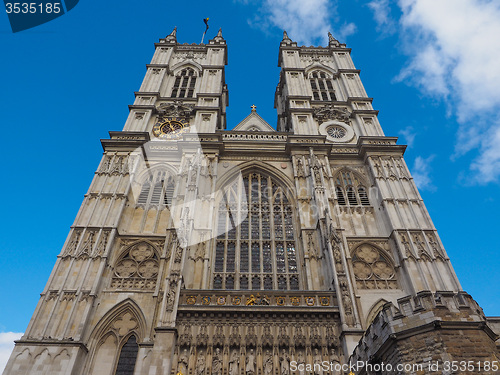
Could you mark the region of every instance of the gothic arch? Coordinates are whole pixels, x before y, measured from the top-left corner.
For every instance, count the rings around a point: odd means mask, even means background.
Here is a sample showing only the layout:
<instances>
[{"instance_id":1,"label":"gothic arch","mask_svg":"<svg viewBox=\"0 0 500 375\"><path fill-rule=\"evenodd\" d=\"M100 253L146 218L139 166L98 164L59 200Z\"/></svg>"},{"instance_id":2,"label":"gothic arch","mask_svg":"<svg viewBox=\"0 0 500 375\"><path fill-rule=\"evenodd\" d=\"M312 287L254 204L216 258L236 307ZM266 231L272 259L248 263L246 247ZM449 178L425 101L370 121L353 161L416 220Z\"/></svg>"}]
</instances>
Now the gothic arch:
<instances>
[{"instance_id":1,"label":"gothic arch","mask_svg":"<svg viewBox=\"0 0 500 375\"><path fill-rule=\"evenodd\" d=\"M154 252L156 256L159 259L161 253L161 249L159 249L150 241L146 239L141 239L136 241L129 244L113 254L118 254L113 258L115 259L111 259L110 263L114 265L125 253L129 251L134 247L138 245L143 243L147 245L152 247Z\"/></svg>"},{"instance_id":2,"label":"gothic arch","mask_svg":"<svg viewBox=\"0 0 500 375\"><path fill-rule=\"evenodd\" d=\"M332 76L329 78L335 78L337 72L336 70L332 68L317 62L314 62L305 68L305 72L306 78L309 78L310 73L317 70L322 71Z\"/></svg>"},{"instance_id":3,"label":"gothic arch","mask_svg":"<svg viewBox=\"0 0 500 375\"><path fill-rule=\"evenodd\" d=\"M299 290L302 283L298 249L299 243L296 229L298 225L294 212L295 208L295 199L293 191L286 182L286 176L270 172L271 167L263 163L250 162L236 167L229 171L219 186L214 215L216 226L216 238L213 245L213 262L211 280L214 289L267 290ZM242 179L234 178L241 175Z\"/></svg>"},{"instance_id":4,"label":"gothic arch","mask_svg":"<svg viewBox=\"0 0 500 375\"><path fill-rule=\"evenodd\" d=\"M22 352L17 355L16 356L13 362L12 366L9 367L12 369L17 368L17 370L16 374L20 375L24 375L29 374L32 367L33 361L33 356L29 348L25 348ZM23 370L21 366L25 365L23 364L28 364Z\"/></svg>"},{"instance_id":5,"label":"gothic arch","mask_svg":"<svg viewBox=\"0 0 500 375\"><path fill-rule=\"evenodd\" d=\"M146 324L146 320L139 306L132 299L127 298L109 310L99 321L90 335L89 346L93 346L100 339L110 332L113 332L120 340L125 336L132 332L136 334L138 341L143 341L147 333ZM129 329L125 332L125 328L121 329L120 324L113 326L114 323L118 323L128 312L130 319L136 322L135 328L130 324L128 325Z\"/></svg>"},{"instance_id":6,"label":"gothic arch","mask_svg":"<svg viewBox=\"0 0 500 375\"><path fill-rule=\"evenodd\" d=\"M191 68L196 72L197 76L201 76L202 74L203 68L200 64L190 59L178 63L174 65L171 69L172 75L177 76L183 69L187 68Z\"/></svg>"},{"instance_id":7,"label":"gothic arch","mask_svg":"<svg viewBox=\"0 0 500 375\"><path fill-rule=\"evenodd\" d=\"M141 184L145 182L150 176L155 174L158 170L167 172L172 176L176 176L178 171L177 171L175 167L170 164L166 163L158 163L151 167L147 167L145 168L136 175L136 182Z\"/></svg>"},{"instance_id":8,"label":"gothic arch","mask_svg":"<svg viewBox=\"0 0 500 375\"><path fill-rule=\"evenodd\" d=\"M378 314L379 312L383 310L384 305L388 303L388 301L382 298L381 298L374 304L373 304L368 313L366 319L366 328L372 323Z\"/></svg>"},{"instance_id":9,"label":"gothic arch","mask_svg":"<svg viewBox=\"0 0 500 375\"><path fill-rule=\"evenodd\" d=\"M234 166L218 179L216 186L216 191L219 191L230 184L233 179L237 177L239 173L243 174L254 172L266 174L280 183L283 188L286 188L286 192L289 194L288 198L294 201L296 200L295 187L289 177L275 167L262 161L248 161L235 166Z\"/></svg>"},{"instance_id":10,"label":"gothic arch","mask_svg":"<svg viewBox=\"0 0 500 375\"><path fill-rule=\"evenodd\" d=\"M368 187L372 185L368 178L364 176L360 173L354 169L348 166L343 166L334 173L333 175L334 181L342 172L346 171L352 173L363 185Z\"/></svg>"},{"instance_id":11,"label":"gothic arch","mask_svg":"<svg viewBox=\"0 0 500 375\"><path fill-rule=\"evenodd\" d=\"M103 372L111 372L116 366L121 349L130 337L134 335L138 343L144 341L147 333L146 324L146 320L140 308L132 299L128 298L110 309L99 321L94 329L91 333L88 345L91 355L90 354L84 373L93 374L94 370L93 365L98 364L106 363L110 366ZM102 373L99 368L97 373ZM96 358L100 359L98 362Z\"/></svg>"}]
</instances>

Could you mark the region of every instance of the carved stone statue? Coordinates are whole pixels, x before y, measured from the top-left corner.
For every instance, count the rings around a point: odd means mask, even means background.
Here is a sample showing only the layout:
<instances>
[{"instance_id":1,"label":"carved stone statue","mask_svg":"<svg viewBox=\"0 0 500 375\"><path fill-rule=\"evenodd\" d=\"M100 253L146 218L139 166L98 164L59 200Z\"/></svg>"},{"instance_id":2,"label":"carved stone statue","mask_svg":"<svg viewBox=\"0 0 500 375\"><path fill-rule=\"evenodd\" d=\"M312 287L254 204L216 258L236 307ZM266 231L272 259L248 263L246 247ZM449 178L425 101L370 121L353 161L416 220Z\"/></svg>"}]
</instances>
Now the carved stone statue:
<instances>
[{"instance_id":1,"label":"carved stone statue","mask_svg":"<svg viewBox=\"0 0 500 375\"><path fill-rule=\"evenodd\" d=\"M340 365L340 359L336 352L335 348L331 348L330 351L330 358L329 356L330 363L330 367L333 363L333 368L332 375L336 375L340 374L340 367L337 370L335 365L339 364Z\"/></svg>"},{"instance_id":2,"label":"carved stone statue","mask_svg":"<svg viewBox=\"0 0 500 375\"><path fill-rule=\"evenodd\" d=\"M288 354L284 348L280 357L280 375L289 375L290 373L290 358Z\"/></svg>"},{"instance_id":3,"label":"carved stone statue","mask_svg":"<svg viewBox=\"0 0 500 375\"><path fill-rule=\"evenodd\" d=\"M314 363L313 370L314 375L323 375L322 361L322 357L317 348L315 348L314 351Z\"/></svg>"},{"instance_id":4,"label":"carved stone statue","mask_svg":"<svg viewBox=\"0 0 500 375\"><path fill-rule=\"evenodd\" d=\"M297 365L299 369L298 374L300 375L304 375L305 373L305 363L304 356L302 352L303 351L299 351L297 359Z\"/></svg>"},{"instance_id":5,"label":"carved stone statue","mask_svg":"<svg viewBox=\"0 0 500 375\"><path fill-rule=\"evenodd\" d=\"M212 361L212 373L215 374L222 374L222 361L221 357L220 348L217 347L213 356Z\"/></svg>"},{"instance_id":6,"label":"carved stone statue","mask_svg":"<svg viewBox=\"0 0 500 375\"><path fill-rule=\"evenodd\" d=\"M170 289L168 293L166 298L167 302L166 309L170 311L171 310L173 309L175 301L175 291L172 289Z\"/></svg>"},{"instance_id":7,"label":"carved stone statue","mask_svg":"<svg viewBox=\"0 0 500 375\"><path fill-rule=\"evenodd\" d=\"M263 362L264 372L265 375L271 375L273 371L273 357L268 349L266 351Z\"/></svg>"},{"instance_id":8,"label":"carved stone statue","mask_svg":"<svg viewBox=\"0 0 500 375\"><path fill-rule=\"evenodd\" d=\"M255 375L255 355L253 349L250 349L250 351L247 355L246 360L246 364L245 373L248 375Z\"/></svg>"},{"instance_id":9,"label":"carved stone statue","mask_svg":"<svg viewBox=\"0 0 500 375\"><path fill-rule=\"evenodd\" d=\"M239 361L239 355L237 350L233 350L233 351L229 360L229 375L238 375Z\"/></svg>"},{"instance_id":10,"label":"carved stone statue","mask_svg":"<svg viewBox=\"0 0 500 375\"><path fill-rule=\"evenodd\" d=\"M178 373L180 373L184 375L187 375L188 373L188 364L189 358L187 349L184 349L182 353L179 357L178 364Z\"/></svg>"},{"instance_id":11,"label":"carved stone statue","mask_svg":"<svg viewBox=\"0 0 500 375\"><path fill-rule=\"evenodd\" d=\"M198 355L195 372L196 375L204 375L205 373L205 357L203 352L201 351Z\"/></svg>"}]
</instances>

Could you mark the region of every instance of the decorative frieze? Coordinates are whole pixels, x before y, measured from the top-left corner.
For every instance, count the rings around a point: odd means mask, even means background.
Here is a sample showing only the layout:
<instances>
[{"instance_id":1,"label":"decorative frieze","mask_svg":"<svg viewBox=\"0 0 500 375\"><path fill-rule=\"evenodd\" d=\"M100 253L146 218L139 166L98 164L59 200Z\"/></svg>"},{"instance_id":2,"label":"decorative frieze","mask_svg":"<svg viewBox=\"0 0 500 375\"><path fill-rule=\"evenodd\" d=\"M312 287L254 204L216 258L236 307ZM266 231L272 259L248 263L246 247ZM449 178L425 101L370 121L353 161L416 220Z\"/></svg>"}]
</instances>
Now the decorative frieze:
<instances>
[{"instance_id":1,"label":"decorative frieze","mask_svg":"<svg viewBox=\"0 0 500 375\"><path fill-rule=\"evenodd\" d=\"M321 293L309 292L299 293L293 292L265 291L261 291L253 293L249 291L242 293L238 291L222 291L218 294L213 291L197 291L197 293L190 293L187 291L181 294L179 305L183 309L200 306L207 307L220 307L224 306L229 307L233 306L244 307L248 309L267 307L308 307L331 308L337 308L335 295L330 292Z\"/></svg>"}]
</instances>

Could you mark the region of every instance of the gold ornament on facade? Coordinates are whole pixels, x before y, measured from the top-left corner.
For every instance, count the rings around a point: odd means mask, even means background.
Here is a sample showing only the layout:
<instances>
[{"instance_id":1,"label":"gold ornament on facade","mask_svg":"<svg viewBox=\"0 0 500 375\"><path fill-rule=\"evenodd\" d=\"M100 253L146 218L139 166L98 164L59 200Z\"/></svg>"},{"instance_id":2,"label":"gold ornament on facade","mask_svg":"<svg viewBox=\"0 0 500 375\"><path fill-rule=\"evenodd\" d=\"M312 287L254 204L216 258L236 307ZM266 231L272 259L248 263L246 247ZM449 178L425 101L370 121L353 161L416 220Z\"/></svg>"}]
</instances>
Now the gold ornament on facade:
<instances>
[{"instance_id":1,"label":"gold ornament on facade","mask_svg":"<svg viewBox=\"0 0 500 375\"><path fill-rule=\"evenodd\" d=\"M314 297L305 297L305 301L308 306L313 306L315 305L315 301Z\"/></svg>"},{"instance_id":2,"label":"gold ornament on facade","mask_svg":"<svg viewBox=\"0 0 500 375\"><path fill-rule=\"evenodd\" d=\"M330 304L330 298L325 296L321 297L319 297L320 301L320 305L323 306L329 306Z\"/></svg>"},{"instance_id":3,"label":"gold ornament on facade","mask_svg":"<svg viewBox=\"0 0 500 375\"><path fill-rule=\"evenodd\" d=\"M225 305L226 303L226 297L224 296L220 296L218 297L217 298L217 305Z\"/></svg>"},{"instance_id":4,"label":"gold ornament on facade","mask_svg":"<svg viewBox=\"0 0 500 375\"><path fill-rule=\"evenodd\" d=\"M232 297L232 304L235 305L240 305L241 303L241 297L237 296L233 296L235 297Z\"/></svg>"},{"instance_id":5,"label":"gold ornament on facade","mask_svg":"<svg viewBox=\"0 0 500 375\"><path fill-rule=\"evenodd\" d=\"M209 305L211 301L211 297L209 296L203 296L202 299L202 304L205 305Z\"/></svg>"}]
</instances>

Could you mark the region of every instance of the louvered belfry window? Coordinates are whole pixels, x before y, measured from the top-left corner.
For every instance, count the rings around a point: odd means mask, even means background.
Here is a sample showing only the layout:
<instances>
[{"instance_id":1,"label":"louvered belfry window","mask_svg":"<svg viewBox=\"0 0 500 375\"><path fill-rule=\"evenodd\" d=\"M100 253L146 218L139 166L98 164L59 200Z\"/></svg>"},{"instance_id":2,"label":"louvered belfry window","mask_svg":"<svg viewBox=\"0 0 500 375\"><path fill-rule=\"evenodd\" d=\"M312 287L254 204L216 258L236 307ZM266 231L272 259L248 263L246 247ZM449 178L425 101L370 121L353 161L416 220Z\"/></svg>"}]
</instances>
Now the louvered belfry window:
<instances>
[{"instance_id":1,"label":"louvered belfry window","mask_svg":"<svg viewBox=\"0 0 500 375\"><path fill-rule=\"evenodd\" d=\"M171 205L174 192L174 180L172 176L168 176L167 172L163 171L158 171L149 176L149 177L143 184L136 204L145 206L160 205Z\"/></svg>"},{"instance_id":2,"label":"louvered belfry window","mask_svg":"<svg viewBox=\"0 0 500 375\"><path fill-rule=\"evenodd\" d=\"M241 179L234 182L225 191L218 208L217 232L219 234L215 242L215 251L213 285L214 289L240 289L263 290L279 289L284 290L299 290L299 276L294 226L293 221L292 204L284 189L269 176L261 173L249 173Z\"/></svg>"},{"instance_id":3,"label":"louvered belfry window","mask_svg":"<svg viewBox=\"0 0 500 375\"><path fill-rule=\"evenodd\" d=\"M309 75L309 79L313 95L313 100L320 101L335 101L337 100L333 86L333 79L329 75L324 72L320 71L314 71Z\"/></svg>"},{"instance_id":4,"label":"louvered belfry window","mask_svg":"<svg viewBox=\"0 0 500 375\"><path fill-rule=\"evenodd\" d=\"M196 72L191 68L187 68L182 70L178 76L177 75L175 79L171 97L176 98L193 98L196 84Z\"/></svg>"},{"instance_id":5,"label":"louvered belfry window","mask_svg":"<svg viewBox=\"0 0 500 375\"><path fill-rule=\"evenodd\" d=\"M367 190L360 181L355 174L347 170L342 170L337 176L335 180L335 190L338 204L343 206L347 205L352 206L370 206L370 203Z\"/></svg>"}]
</instances>

